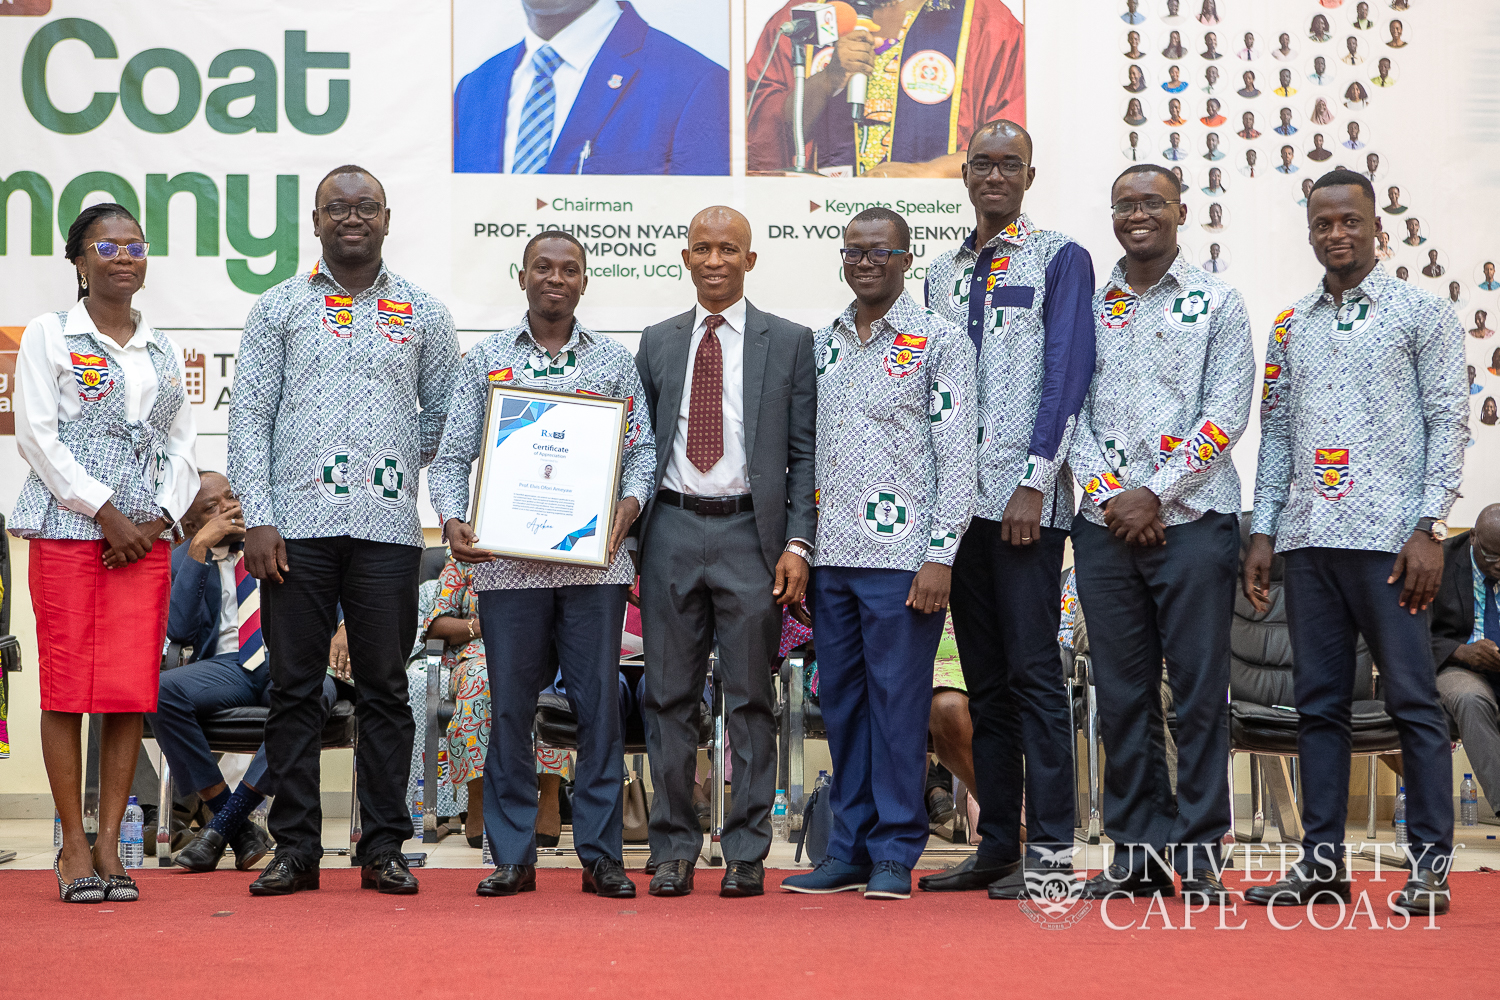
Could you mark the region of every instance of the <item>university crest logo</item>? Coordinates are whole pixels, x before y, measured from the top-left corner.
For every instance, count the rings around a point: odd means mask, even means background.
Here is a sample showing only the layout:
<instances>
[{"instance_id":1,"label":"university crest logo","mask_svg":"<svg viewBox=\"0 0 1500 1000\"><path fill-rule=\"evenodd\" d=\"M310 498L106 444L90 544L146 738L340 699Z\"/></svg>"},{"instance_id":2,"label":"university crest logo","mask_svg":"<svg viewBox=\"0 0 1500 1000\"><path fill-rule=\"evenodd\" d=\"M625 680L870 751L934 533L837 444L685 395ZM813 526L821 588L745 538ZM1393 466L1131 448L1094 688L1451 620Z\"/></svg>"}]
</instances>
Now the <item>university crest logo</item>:
<instances>
[{"instance_id":1,"label":"university crest logo","mask_svg":"<svg viewBox=\"0 0 1500 1000\"><path fill-rule=\"evenodd\" d=\"M380 299L377 302L377 323L386 338L396 344L404 344L411 340L416 331L412 303Z\"/></svg>"},{"instance_id":2,"label":"university crest logo","mask_svg":"<svg viewBox=\"0 0 1500 1000\"><path fill-rule=\"evenodd\" d=\"M325 307L323 320L326 329L337 339L352 339L354 319L351 296L324 295Z\"/></svg>"},{"instance_id":3,"label":"university crest logo","mask_svg":"<svg viewBox=\"0 0 1500 1000\"><path fill-rule=\"evenodd\" d=\"M1319 494L1331 502L1340 500L1352 490L1353 480L1350 468L1350 449L1316 449L1313 469Z\"/></svg>"},{"instance_id":4,"label":"university crest logo","mask_svg":"<svg viewBox=\"0 0 1500 1000\"><path fill-rule=\"evenodd\" d=\"M922 336L915 336L907 334L897 334L884 359L885 368L889 376L896 378L903 378L920 369L929 338Z\"/></svg>"},{"instance_id":5,"label":"university crest logo","mask_svg":"<svg viewBox=\"0 0 1500 1000\"><path fill-rule=\"evenodd\" d=\"M1159 447L1155 463L1154 470L1158 470L1169 461L1172 454L1182 443L1184 439L1170 435L1162 434L1159 439Z\"/></svg>"},{"instance_id":6,"label":"university crest logo","mask_svg":"<svg viewBox=\"0 0 1500 1000\"><path fill-rule=\"evenodd\" d=\"M904 538L912 529L912 521L909 515L909 500L902 491L893 484L878 484L865 492L859 505L862 526L867 536L880 543L893 543Z\"/></svg>"},{"instance_id":7,"label":"university crest logo","mask_svg":"<svg viewBox=\"0 0 1500 1000\"><path fill-rule=\"evenodd\" d=\"M1278 385L1282 370L1281 366L1273 363L1266 363L1264 367L1264 374L1261 411L1263 415L1272 411L1280 404Z\"/></svg>"},{"instance_id":8,"label":"university crest logo","mask_svg":"<svg viewBox=\"0 0 1500 1000\"><path fill-rule=\"evenodd\" d=\"M1072 847L1067 847L1054 851L1040 847L1044 855L1052 855L1044 859L1044 864L1036 868L1028 867L1025 872L1025 881L1028 891L1028 898L1022 901L1019 908L1026 916L1043 929L1062 930L1074 925L1091 911L1092 903L1082 898L1085 881L1076 878L1070 865Z\"/></svg>"},{"instance_id":9,"label":"university crest logo","mask_svg":"<svg viewBox=\"0 0 1500 1000\"><path fill-rule=\"evenodd\" d=\"M1214 458L1224 451L1230 444L1229 436L1211 421L1205 421L1187 446L1186 462L1189 470L1195 472L1203 472L1208 470Z\"/></svg>"},{"instance_id":10,"label":"university crest logo","mask_svg":"<svg viewBox=\"0 0 1500 1000\"><path fill-rule=\"evenodd\" d=\"M1273 338L1277 344L1284 344L1291 330L1291 325L1295 312L1295 308L1288 308L1277 315L1273 322Z\"/></svg>"},{"instance_id":11,"label":"university crest logo","mask_svg":"<svg viewBox=\"0 0 1500 1000\"><path fill-rule=\"evenodd\" d=\"M1116 330L1123 329L1129 322L1140 301L1138 297L1123 289L1112 288L1105 294L1099 316L1101 322L1107 329Z\"/></svg>"},{"instance_id":12,"label":"university crest logo","mask_svg":"<svg viewBox=\"0 0 1500 1000\"><path fill-rule=\"evenodd\" d=\"M103 400L113 389L115 381L110 373L108 359L102 355L86 354L70 352L74 375L80 398L86 402L97 402Z\"/></svg>"}]
</instances>

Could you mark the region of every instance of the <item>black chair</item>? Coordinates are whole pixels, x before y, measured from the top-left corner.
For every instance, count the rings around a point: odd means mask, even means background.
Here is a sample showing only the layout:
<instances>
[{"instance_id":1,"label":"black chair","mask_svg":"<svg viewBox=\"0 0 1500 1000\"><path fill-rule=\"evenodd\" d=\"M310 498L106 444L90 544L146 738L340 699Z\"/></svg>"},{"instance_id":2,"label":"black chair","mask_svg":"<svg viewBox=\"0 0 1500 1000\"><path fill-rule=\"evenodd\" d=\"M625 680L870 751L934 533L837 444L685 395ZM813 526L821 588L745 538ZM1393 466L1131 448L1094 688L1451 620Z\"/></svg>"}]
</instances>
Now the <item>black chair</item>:
<instances>
[{"instance_id":1,"label":"black chair","mask_svg":"<svg viewBox=\"0 0 1500 1000\"><path fill-rule=\"evenodd\" d=\"M5 517L0 514L0 705L10 705L8 674L21 671L21 655L19 639L10 633L11 591L11 570L9 536L5 533ZM0 850L0 864L13 860L18 855L12 850Z\"/></svg>"},{"instance_id":2,"label":"black chair","mask_svg":"<svg viewBox=\"0 0 1500 1000\"><path fill-rule=\"evenodd\" d=\"M1297 732L1299 716L1295 709L1291 643L1289 638L1284 593L1284 560L1279 554L1273 558L1269 587L1269 609L1264 613L1258 612L1238 588L1231 637L1231 681L1230 685L1231 761L1236 753L1251 753L1251 790L1252 826L1247 839L1256 843L1263 838L1265 822L1265 792L1270 791L1282 839L1300 842L1303 832L1300 816L1300 785L1297 768ZM1369 759L1367 836L1376 837L1376 757L1401 752L1399 734L1377 694L1378 672L1362 635L1357 646L1352 715L1352 751ZM1250 514L1241 515L1240 567L1249 548Z\"/></svg>"},{"instance_id":3,"label":"black chair","mask_svg":"<svg viewBox=\"0 0 1500 1000\"><path fill-rule=\"evenodd\" d=\"M715 680L718 654L716 645L709 658L709 680L712 686L713 705L711 709L700 701L698 749L708 751L710 762L711 814L708 864L716 866L723 864L722 841L724 811L723 788L723 763L725 747L725 712L723 689ZM578 719L565 696L544 691L539 695L533 730L533 748L577 750ZM635 757L633 772L641 774L646 749L643 721L638 712L628 716L623 739L625 753ZM621 671L636 674L643 665L640 655L621 658ZM564 848L539 848L539 854L563 854ZM625 844L624 851L649 851L649 847Z\"/></svg>"}]
</instances>

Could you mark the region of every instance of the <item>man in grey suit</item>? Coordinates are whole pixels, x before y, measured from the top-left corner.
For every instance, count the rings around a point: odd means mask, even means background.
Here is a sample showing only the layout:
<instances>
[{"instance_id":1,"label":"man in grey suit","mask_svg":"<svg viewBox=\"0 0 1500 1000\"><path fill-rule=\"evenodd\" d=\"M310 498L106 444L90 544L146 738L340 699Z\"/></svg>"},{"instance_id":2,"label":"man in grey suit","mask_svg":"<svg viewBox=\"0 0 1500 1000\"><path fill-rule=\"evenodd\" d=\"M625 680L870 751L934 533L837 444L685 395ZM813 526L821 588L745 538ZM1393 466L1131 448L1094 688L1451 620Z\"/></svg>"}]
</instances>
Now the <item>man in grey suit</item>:
<instances>
[{"instance_id":1,"label":"man in grey suit","mask_svg":"<svg viewBox=\"0 0 1500 1000\"><path fill-rule=\"evenodd\" d=\"M727 866L720 894L729 897L763 894L763 860L769 850L777 752L771 670L779 649L782 604L798 612L809 578L814 534L815 362L810 329L764 313L744 299L744 275L755 265L749 222L738 211L716 205L693 218L682 258L698 292L694 309L644 330L636 358L658 443L655 496L641 520L641 588L645 670L643 714L655 793L650 817L650 843L657 870L648 890L659 897L690 894L702 838L692 801L700 703L711 645L717 637L735 789L722 840Z\"/></svg>"}]
</instances>

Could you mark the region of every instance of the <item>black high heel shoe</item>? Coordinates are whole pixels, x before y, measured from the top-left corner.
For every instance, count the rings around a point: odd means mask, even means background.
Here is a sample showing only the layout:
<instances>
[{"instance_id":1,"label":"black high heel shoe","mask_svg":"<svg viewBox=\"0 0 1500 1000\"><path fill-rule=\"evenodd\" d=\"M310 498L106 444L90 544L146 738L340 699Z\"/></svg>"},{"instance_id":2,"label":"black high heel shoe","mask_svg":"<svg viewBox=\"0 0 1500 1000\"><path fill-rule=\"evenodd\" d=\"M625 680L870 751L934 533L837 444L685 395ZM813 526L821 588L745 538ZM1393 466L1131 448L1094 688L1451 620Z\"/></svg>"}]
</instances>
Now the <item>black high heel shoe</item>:
<instances>
[{"instance_id":1,"label":"black high heel shoe","mask_svg":"<svg viewBox=\"0 0 1500 1000\"><path fill-rule=\"evenodd\" d=\"M65 883L60 874L60 860L62 852L60 848L54 860L54 872L57 878L61 902L69 903L82 903L89 904L103 902L106 897L106 889L103 881L96 873L75 879L70 883Z\"/></svg>"}]
</instances>

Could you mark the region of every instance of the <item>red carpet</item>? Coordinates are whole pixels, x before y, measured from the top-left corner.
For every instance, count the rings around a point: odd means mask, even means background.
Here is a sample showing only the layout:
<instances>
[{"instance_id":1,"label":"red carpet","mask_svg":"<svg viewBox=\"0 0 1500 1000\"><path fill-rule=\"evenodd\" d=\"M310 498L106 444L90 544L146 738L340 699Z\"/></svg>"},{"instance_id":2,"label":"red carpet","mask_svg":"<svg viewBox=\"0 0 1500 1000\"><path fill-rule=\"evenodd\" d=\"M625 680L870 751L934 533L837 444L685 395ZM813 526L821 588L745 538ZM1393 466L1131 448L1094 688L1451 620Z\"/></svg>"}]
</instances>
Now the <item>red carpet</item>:
<instances>
[{"instance_id":1,"label":"red carpet","mask_svg":"<svg viewBox=\"0 0 1500 1000\"><path fill-rule=\"evenodd\" d=\"M1282 923L1304 925L1282 933L1268 923L1266 910L1241 904L1224 922L1242 930L1219 930L1217 911L1197 915L1187 931L1181 899L1166 900L1140 929L1147 902L1110 904L1109 919L1135 928L1113 931L1102 922L1098 904L1068 929L1044 930L1011 903L991 902L982 894L918 894L908 901L871 902L854 893L818 897L771 891L762 899L720 900L720 871L699 869L694 896L663 901L645 895L646 877L632 871L642 895L635 900L605 900L580 893L578 870L542 870L537 892L501 900L473 896L480 870L418 870L423 892L411 898L359 890L357 870L324 870L320 891L262 900L244 891L251 877L232 871L200 876L147 869L141 878L143 900L134 904L62 905L50 871L0 872L0 997L300 998L305 997L610 997L859 997L1126 996L1175 997L1374 996L1396 991L1438 997L1467 995L1478 989L1500 928L1500 875L1470 872L1453 875L1455 908L1430 931L1417 919L1403 930L1383 901L1401 882L1372 883L1366 872L1355 887L1367 891L1378 930L1350 910L1337 930L1310 929L1306 910L1277 910ZM1337 906L1317 906L1314 915L1326 926L1338 919Z\"/></svg>"}]
</instances>

